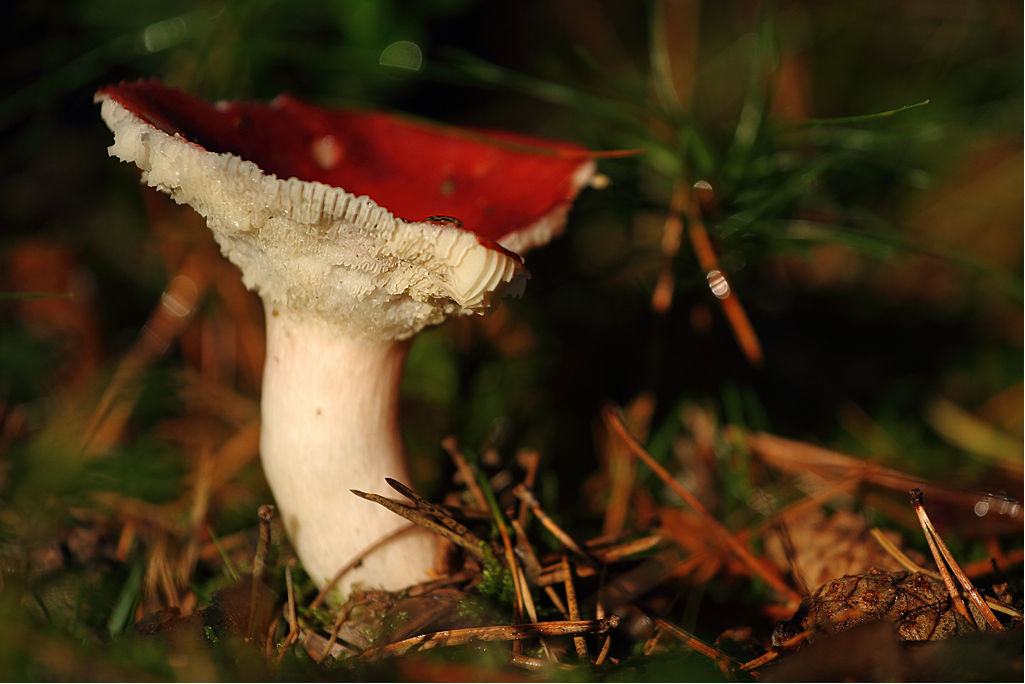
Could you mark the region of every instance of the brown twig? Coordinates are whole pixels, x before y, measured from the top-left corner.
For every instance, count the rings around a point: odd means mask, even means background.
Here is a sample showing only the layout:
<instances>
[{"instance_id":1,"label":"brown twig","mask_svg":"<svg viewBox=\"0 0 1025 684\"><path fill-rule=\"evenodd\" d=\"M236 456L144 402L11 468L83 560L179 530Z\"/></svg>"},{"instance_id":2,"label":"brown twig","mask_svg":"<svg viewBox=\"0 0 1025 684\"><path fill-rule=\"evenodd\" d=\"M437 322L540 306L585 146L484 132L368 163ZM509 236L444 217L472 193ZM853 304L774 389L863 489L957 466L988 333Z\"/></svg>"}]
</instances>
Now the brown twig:
<instances>
[{"instance_id":1,"label":"brown twig","mask_svg":"<svg viewBox=\"0 0 1025 684\"><path fill-rule=\"evenodd\" d=\"M631 500L634 492L637 462L620 440L606 438L603 450L606 469L608 473L609 485L608 501L605 510L602 531L602 536L614 536L622 532L626 524ZM648 392L641 392L625 409L627 426L637 440L646 440L656 403L654 396Z\"/></svg>"},{"instance_id":2,"label":"brown twig","mask_svg":"<svg viewBox=\"0 0 1025 684\"><path fill-rule=\"evenodd\" d=\"M667 540L660 534L655 534L601 548L595 548L595 539L589 540L581 546L601 564L609 564L650 550ZM544 558L548 565L541 568L541 572L546 576L556 572L559 576L553 580L549 577L544 581L538 581L542 586L553 581L557 583L563 581L561 573L561 566L557 557L551 555ZM593 576L595 569L591 566L577 567L574 572L579 577Z\"/></svg>"},{"instance_id":3,"label":"brown twig","mask_svg":"<svg viewBox=\"0 0 1025 684\"><path fill-rule=\"evenodd\" d=\"M651 634L644 644L642 651L644 655L650 655L654 649L664 632L661 627L656 624ZM670 612L684 594L685 590L680 590L671 600L668 605L664 608L664 612Z\"/></svg>"},{"instance_id":4,"label":"brown twig","mask_svg":"<svg viewBox=\"0 0 1025 684\"><path fill-rule=\"evenodd\" d=\"M564 663L545 661L521 654L509 652L509 664L531 671L539 671L543 672L548 670L567 671L577 670L579 666Z\"/></svg>"},{"instance_id":5,"label":"brown twig","mask_svg":"<svg viewBox=\"0 0 1025 684\"><path fill-rule=\"evenodd\" d=\"M526 611L527 615L532 623L538 623L536 608L528 584L527 579L521 566L518 563L511 568L518 574L518 586L521 593L523 607ZM545 649L547 652L547 645Z\"/></svg>"},{"instance_id":6,"label":"brown twig","mask_svg":"<svg viewBox=\"0 0 1025 684\"><path fill-rule=\"evenodd\" d=\"M175 570L169 561L169 540L167 532L161 534L151 546L144 579L144 596L156 596L158 589L163 590L166 601L165 605L176 606L180 605L180 598L178 594ZM143 610L144 606L140 602L139 609Z\"/></svg>"},{"instance_id":7,"label":"brown twig","mask_svg":"<svg viewBox=\"0 0 1025 684\"><path fill-rule=\"evenodd\" d=\"M514 520L512 524L517 534L516 552L525 566L526 573L534 585L542 586L549 598L565 619L571 619L568 611L554 588L550 586L553 582L546 584L540 583L542 569L533 549L527 541L519 522Z\"/></svg>"},{"instance_id":8,"label":"brown twig","mask_svg":"<svg viewBox=\"0 0 1025 684\"><path fill-rule=\"evenodd\" d=\"M210 488L212 492L217 492L236 476L241 469L249 463L256 459L259 454L259 439L261 422L258 417L252 419L221 446L213 456L210 480Z\"/></svg>"},{"instance_id":9,"label":"brown twig","mask_svg":"<svg viewBox=\"0 0 1025 684\"><path fill-rule=\"evenodd\" d=\"M259 535L256 555L254 559L253 574L254 580L261 579L264 573L268 563L270 551L271 525L276 514L276 510L275 506L269 504L261 506L258 510L259 528Z\"/></svg>"},{"instance_id":10,"label":"brown twig","mask_svg":"<svg viewBox=\"0 0 1025 684\"><path fill-rule=\"evenodd\" d=\"M606 425L624 440L634 454L641 460L675 493L699 515L715 536L721 538L750 570L760 577L771 587L790 601L798 603L802 600L802 596L788 586L779 575L764 563L755 558L749 549L743 544L713 516L707 510L699 500L692 493L677 482L667 470L651 457L626 429L613 407L607 407L603 414Z\"/></svg>"},{"instance_id":11,"label":"brown twig","mask_svg":"<svg viewBox=\"0 0 1025 684\"><path fill-rule=\"evenodd\" d=\"M959 591L948 571L935 541L924 516L924 509L921 504L922 492L917 488L912 490L910 494L911 502L918 517L927 541L937 566L941 579L946 587L954 608L959 613L970 622L975 623L964 604Z\"/></svg>"},{"instance_id":12,"label":"brown twig","mask_svg":"<svg viewBox=\"0 0 1025 684\"><path fill-rule=\"evenodd\" d=\"M532 624L538 623L538 619L535 605L525 576L521 567L518 564L513 567L513 571L519 575L518 587L522 593L522 603ZM553 652L549 647L544 637L538 638L548 660L555 662L558 660Z\"/></svg>"},{"instance_id":13,"label":"brown twig","mask_svg":"<svg viewBox=\"0 0 1025 684\"><path fill-rule=\"evenodd\" d=\"M556 621L531 624L489 627L479 627L441 631L422 635L384 646L367 650L358 656L360 660L372 661L388 656L401 655L411 648L416 647L421 651L443 646L460 645L475 642L516 641L540 637L570 636L580 634L603 634L619 625L619 618L616 614L601 620Z\"/></svg>"},{"instance_id":14,"label":"brown twig","mask_svg":"<svg viewBox=\"0 0 1025 684\"><path fill-rule=\"evenodd\" d=\"M675 636L693 650L719 662L724 661L735 666L740 664L733 658L713 646L706 643L687 631L667 621L651 608L642 602L637 601L633 603L661 629Z\"/></svg>"},{"instance_id":15,"label":"brown twig","mask_svg":"<svg viewBox=\"0 0 1025 684\"><path fill-rule=\"evenodd\" d=\"M747 662L741 665L740 668L742 671L749 672L758 668L774 660L779 656L779 651L771 650L762 655Z\"/></svg>"},{"instance_id":16,"label":"brown twig","mask_svg":"<svg viewBox=\"0 0 1025 684\"><path fill-rule=\"evenodd\" d=\"M570 619L575 621L580 619L580 614L568 558L564 550L562 551L561 563L566 577L564 584L566 595L566 600ZM589 658L585 639L581 636L574 636L573 640L576 652L579 659L584 662L588 662Z\"/></svg>"},{"instance_id":17,"label":"brown twig","mask_svg":"<svg viewBox=\"0 0 1025 684\"><path fill-rule=\"evenodd\" d=\"M524 609L524 591L529 595L529 591L521 582L521 575L511 541L506 528L500 517L501 513L495 510L496 521L498 529L502 538L507 565L512 577L514 592L513 621L515 625L521 621ZM513 645L515 651L520 652L521 646L518 642Z\"/></svg>"},{"instance_id":18,"label":"brown twig","mask_svg":"<svg viewBox=\"0 0 1025 684\"><path fill-rule=\"evenodd\" d=\"M646 656L651 655L655 647L660 639L663 632L662 628L657 623L652 633L646 641L642 649L642 654Z\"/></svg>"},{"instance_id":19,"label":"brown twig","mask_svg":"<svg viewBox=\"0 0 1025 684\"><path fill-rule=\"evenodd\" d=\"M216 460L208 444L201 448L193 486L193 503L190 511L188 540L180 563L178 572L185 582L191 582L199 557L200 537L207 518L212 487L212 473Z\"/></svg>"},{"instance_id":20,"label":"brown twig","mask_svg":"<svg viewBox=\"0 0 1025 684\"><path fill-rule=\"evenodd\" d=\"M996 631L1001 631L1003 627L992 611L979 594L970 580L965 574L929 519L922 502L922 490L915 488L910 493L911 502L918 517L941 575L957 611L974 623L973 619L965 607L960 595L943 562L944 558L968 595L970 599L986 621Z\"/></svg>"},{"instance_id":21,"label":"brown twig","mask_svg":"<svg viewBox=\"0 0 1025 684\"><path fill-rule=\"evenodd\" d=\"M601 563L581 546L567 533L552 520L547 515L542 508L531 490L519 483L513 490L513 494L526 503L542 524L550 532L565 546L575 553L589 565L596 570L601 567Z\"/></svg>"},{"instance_id":22,"label":"brown twig","mask_svg":"<svg viewBox=\"0 0 1025 684\"><path fill-rule=\"evenodd\" d=\"M526 471L524 479L524 483L527 487L533 489L540 462L540 454L537 450L531 449L522 449L517 454L517 461ZM520 527L525 529L527 521L528 506L525 501L521 501L516 521Z\"/></svg>"},{"instance_id":23,"label":"brown twig","mask_svg":"<svg viewBox=\"0 0 1025 684\"><path fill-rule=\"evenodd\" d=\"M660 533L651 535L601 549L591 549L590 553L603 563L611 563L649 550L667 541Z\"/></svg>"},{"instance_id":24,"label":"brown twig","mask_svg":"<svg viewBox=\"0 0 1025 684\"><path fill-rule=\"evenodd\" d=\"M517 567L520 573L520 586L523 591L524 604L527 608L531 621L535 623L538 621L535 606L528 585L528 577L535 586L540 575L540 565L532 547L527 539L524 531L519 521L514 519L510 521L516 535L516 542L514 550L519 563ZM554 654L549 648L546 642L542 638L541 643L549 660L557 660ZM548 588L550 597L553 591ZM561 610L562 614L566 615L565 610ZM561 607L560 601L556 606Z\"/></svg>"},{"instance_id":25,"label":"brown twig","mask_svg":"<svg viewBox=\"0 0 1025 684\"><path fill-rule=\"evenodd\" d=\"M595 615L596 619L603 619L606 615L604 598L605 592L606 578L608 569L608 565L602 565L599 577L598 589L595 610ZM611 642L611 635L607 635L598 657L595 661L595 665L600 665L604 660L610 648Z\"/></svg>"},{"instance_id":26,"label":"brown twig","mask_svg":"<svg viewBox=\"0 0 1025 684\"><path fill-rule=\"evenodd\" d=\"M454 574L450 575L434 580L429 581L409 587L406 592L409 597L421 596L437 589L469 581L475 577L477 573L469 569L465 569Z\"/></svg>"},{"instance_id":27,"label":"brown twig","mask_svg":"<svg viewBox=\"0 0 1025 684\"><path fill-rule=\"evenodd\" d=\"M765 359L760 343L752 325L738 297L719 267L718 260L699 212L693 211L686 215L689 227L688 232L691 243L699 263L706 276L710 288L722 307L736 339L749 362L757 367Z\"/></svg>"},{"instance_id":28,"label":"brown twig","mask_svg":"<svg viewBox=\"0 0 1025 684\"><path fill-rule=\"evenodd\" d=\"M526 576L530 579L531 583L536 585L540 576L542 569L539 561L530 543L526 536L525 530L518 520L513 519L510 523L514 530L516 539L514 549L516 554L522 565Z\"/></svg>"},{"instance_id":29,"label":"brown twig","mask_svg":"<svg viewBox=\"0 0 1025 684\"><path fill-rule=\"evenodd\" d=\"M268 562L270 550L271 524L276 513L274 505L263 505L258 509L259 529L259 535L256 554L254 559L252 581L250 611L249 623L247 631L247 641L252 641L255 635L256 621L258 613L258 604L264 586L263 577Z\"/></svg>"},{"instance_id":30,"label":"brown twig","mask_svg":"<svg viewBox=\"0 0 1025 684\"><path fill-rule=\"evenodd\" d=\"M932 577L938 580L942 579L939 573L932 572L927 569L920 566L913 561L888 538L882 532L879 528L871 528L870 533L875 540L880 546L885 551L904 568L910 572L924 574Z\"/></svg>"},{"instance_id":31,"label":"brown twig","mask_svg":"<svg viewBox=\"0 0 1025 684\"><path fill-rule=\"evenodd\" d=\"M1010 616L1014 618L1021 619L1023 613L1012 606L992 597L988 597L983 597L989 607L993 610Z\"/></svg>"},{"instance_id":32,"label":"brown twig","mask_svg":"<svg viewBox=\"0 0 1025 684\"><path fill-rule=\"evenodd\" d=\"M444 438L441 444L444 450L449 454L456 466L465 485L473 498L478 509L484 511L489 510L487 500L477 481L473 467L466 461L459 449L457 439L453 436Z\"/></svg>"},{"instance_id":33,"label":"brown twig","mask_svg":"<svg viewBox=\"0 0 1025 684\"><path fill-rule=\"evenodd\" d=\"M316 660L317 664L322 664L331 652L337 640L342 627L350 615L353 608L356 604L352 602L347 602L340 612L333 626L332 631L321 652Z\"/></svg>"},{"instance_id":34,"label":"brown twig","mask_svg":"<svg viewBox=\"0 0 1025 684\"><path fill-rule=\"evenodd\" d=\"M416 524L450 540L465 549L478 560L484 560L485 556L484 552L478 544L457 534L448 528L436 522L414 509L376 494L363 492L356 490L349 490L354 494L365 499L379 504Z\"/></svg>"},{"instance_id":35,"label":"brown twig","mask_svg":"<svg viewBox=\"0 0 1025 684\"><path fill-rule=\"evenodd\" d=\"M543 588L556 608L565 619L569 619L569 613L567 608L563 603L557 592L552 585L544 585Z\"/></svg>"},{"instance_id":36,"label":"brown twig","mask_svg":"<svg viewBox=\"0 0 1025 684\"><path fill-rule=\"evenodd\" d=\"M611 641L611 635L607 635L598 656L595 661L594 665L599 666L603 664L607 656L610 649Z\"/></svg>"},{"instance_id":37,"label":"brown twig","mask_svg":"<svg viewBox=\"0 0 1025 684\"><path fill-rule=\"evenodd\" d=\"M621 545L604 549L595 549L588 552L602 565L615 562L629 556L649 550L665 541L659 534L627 542ZM560 562L556 561L553 563L542 567L540 575L537 580L538 585L544 587L565 581L565 575ZM574 575L581 578L593 576L599 572L599 567L588 565L577 565L571 569Z\"/></svg>"},{"instance_id":38,"label":"brown twig","mask_svg":"<svg viewBox=\"0 0 1025 684\"><path fill-rule=\"evenodd\" d=\"M690 192L687 183L681 180L676 183L664 224L661 244L662 256L662 264L656 284L652 294L651 304L653 311L657 314L664 314L671 308L675 287L675 277L673 271L673 263L679 251L683 229L683 213L690 199Z\"/></svg>"},{"instance_id":39,"label":"brown twig","mask_svg":"<svg viewBox=\"0 0 1025 684\"><path fill-rule=\"evenodd\" d=\"M857 476L863 481L895 491L906 493L912 486L921 489L932 499L937 499L958 505L972 507L980 500L977 494L940 486L889 468L838 452L804 442L789 439L766 433L747 434L747 445L762 462L784 472L803 473L810 471L829 480ZM1014 516L1020 519L1021 511Z\"/></svg>"},{"instance_id":40,"label":"brown twig","mask_svg":"<svg viewBox=\"0 0 1025 684\"><path fill-rule=\"evenodd\" d=\"M118 538L117 544L115 548L115 558L124 564L136 538L136 528L135 523L131 520L125 521Z\"/></svg>"},{"instance_id":41,"label":"brown twig","mask_svg":"<svg viewBox=\"0 0 1025 684\"><path fill-rule=\"evenodd\" d=\"M464 526L449 516L445 510L431 503L419 495L409 487L391 478L385 478L386 482L393 488L411 500L421 509L434 516L439 521L458 535L478 545L482 543L480 539Z\"/></svg>"},{"instance_id":42,"label":"brown twig","mask_svg":"<svg viewBox=\"0 0 1025 684\"><path fill-rule=\"evenodd\" d=\"M289 627L289 631L284 640L276 659L276 663L280 663L291 646L298 640L300 632L297 616L293 575L293 570L296 564L295 558L289 560L285 567L286 594L287 598L285 612L285 616Z\"/></svg>"}]
</instances>

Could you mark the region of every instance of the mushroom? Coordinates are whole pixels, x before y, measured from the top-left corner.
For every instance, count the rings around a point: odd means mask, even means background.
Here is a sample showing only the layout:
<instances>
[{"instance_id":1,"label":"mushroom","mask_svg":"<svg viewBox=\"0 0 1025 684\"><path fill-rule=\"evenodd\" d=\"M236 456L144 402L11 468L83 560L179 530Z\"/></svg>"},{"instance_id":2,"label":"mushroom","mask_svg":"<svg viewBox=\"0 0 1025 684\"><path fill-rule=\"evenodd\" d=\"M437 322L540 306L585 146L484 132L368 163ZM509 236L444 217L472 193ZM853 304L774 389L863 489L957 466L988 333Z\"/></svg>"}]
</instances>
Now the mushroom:
<instances>
[{"instance_id":1,"label":"mushroom","mask_svg":"<svg viewBox=\"0 0 1025 684\"><path fill-rule=\"evenodd\" d=\"M572 201L594 174L593 155L579 146L510 133L447 128L383 113L324 109L283 94L270 103L236 102L211 105L181 91L152 80L104 87L95 95L103 118L116 137L108 153L141 168L143 181L203 214L225 256L241 269L245 285L262 296L266 314L267 352L262 389L260 458L289 536L310 577L321 587L366 547L402 526L403 521L386 509L353 496L348 490L377 491L387 477L409 482L397 416L401 378L411 338L421 329L442 323L449 315L485 313L504 294L519 291L527 275L520 255L560 233ZM434 562L435 542L428 532L409 533L366 558L340 585L343 597L355 583L394 591L425 579Z\"/></svg>"}]
</instances>

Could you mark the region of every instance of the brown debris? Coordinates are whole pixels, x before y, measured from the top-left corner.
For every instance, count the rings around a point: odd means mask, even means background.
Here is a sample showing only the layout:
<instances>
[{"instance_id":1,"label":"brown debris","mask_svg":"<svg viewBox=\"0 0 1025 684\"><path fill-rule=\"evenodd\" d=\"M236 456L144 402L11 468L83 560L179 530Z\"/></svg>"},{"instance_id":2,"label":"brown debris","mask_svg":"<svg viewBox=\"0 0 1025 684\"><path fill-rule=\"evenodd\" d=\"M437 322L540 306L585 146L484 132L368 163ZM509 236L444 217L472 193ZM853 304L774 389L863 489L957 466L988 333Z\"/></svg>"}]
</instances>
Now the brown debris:
<instances>
[{"instance_id":1,"label":"brown debris","mask_svg":"<svg viewBox=\"0 0 1025 684\"><path fill-rule=\"evenodd\" d=\"M811 643L823 637L844 631L858 624L880 620L895 622L900 639L908 641L923 641L945 639L975 631L974 625L954 609L943 583L922 573L871 571L861 575L847 576L828 582L803 602L791 620L778 623L773 631L772 640L774 646L781 647L791 638L805 631L809 632L807 641Z\"/></svg>"}]
</instances>

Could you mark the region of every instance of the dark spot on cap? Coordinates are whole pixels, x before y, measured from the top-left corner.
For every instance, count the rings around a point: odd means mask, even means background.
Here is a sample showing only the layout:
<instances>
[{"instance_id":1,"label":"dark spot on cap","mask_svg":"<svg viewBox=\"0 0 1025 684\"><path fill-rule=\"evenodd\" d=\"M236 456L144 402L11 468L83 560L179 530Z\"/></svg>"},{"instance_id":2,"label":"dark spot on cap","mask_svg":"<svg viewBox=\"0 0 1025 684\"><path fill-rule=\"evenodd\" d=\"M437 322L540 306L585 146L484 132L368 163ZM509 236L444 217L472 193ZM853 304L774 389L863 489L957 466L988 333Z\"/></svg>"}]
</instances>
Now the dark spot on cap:
<instances>
[{"instance_id":1,"label":"dark spot on cap","mask_svg":"<svg viewBox=\"0 0 1025 684\"><path fill-rule=\"evenodd\" d=\"M459 219L454 217L441 215L433 215L435 216L430 216L425 219L426 222L437 223L451 224L459 228L463 228L463 222Z\"/></svg>"}]
</instances>

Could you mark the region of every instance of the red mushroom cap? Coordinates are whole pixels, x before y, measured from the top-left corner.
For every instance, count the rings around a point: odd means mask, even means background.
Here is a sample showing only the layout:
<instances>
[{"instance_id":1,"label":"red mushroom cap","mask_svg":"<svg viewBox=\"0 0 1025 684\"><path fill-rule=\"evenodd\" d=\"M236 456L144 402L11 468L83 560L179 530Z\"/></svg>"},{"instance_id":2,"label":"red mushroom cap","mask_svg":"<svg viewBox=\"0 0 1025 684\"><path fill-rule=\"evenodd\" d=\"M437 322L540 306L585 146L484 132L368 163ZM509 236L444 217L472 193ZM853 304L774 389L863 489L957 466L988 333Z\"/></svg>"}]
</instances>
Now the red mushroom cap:
<instances>
[{"instance_id":1,"label":"red mushroom cap","mask_svg":"<svg viewBox=\"0 0 1025 684\"><path fill-rule=\"evenodd\" d=\"M269 104L258 102L231 102L214 105L153 79L102 87L97 95L107 96L153 126L194 143L211 152L228 152L256 164L262 169L279 177L324 183L355 195L365 195L400 219L419 222L447 216L460 220L464 229L520 252L545 242L558 232L568 206L593 174L592 153L578 145L500 131L456 129L379 112L325 109L283 94ZM558 214L558 226L538 238L512 236L543 224L554 213Z\"/></svg>"}]
</instances>

